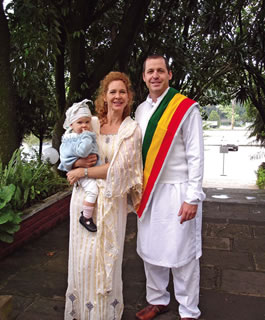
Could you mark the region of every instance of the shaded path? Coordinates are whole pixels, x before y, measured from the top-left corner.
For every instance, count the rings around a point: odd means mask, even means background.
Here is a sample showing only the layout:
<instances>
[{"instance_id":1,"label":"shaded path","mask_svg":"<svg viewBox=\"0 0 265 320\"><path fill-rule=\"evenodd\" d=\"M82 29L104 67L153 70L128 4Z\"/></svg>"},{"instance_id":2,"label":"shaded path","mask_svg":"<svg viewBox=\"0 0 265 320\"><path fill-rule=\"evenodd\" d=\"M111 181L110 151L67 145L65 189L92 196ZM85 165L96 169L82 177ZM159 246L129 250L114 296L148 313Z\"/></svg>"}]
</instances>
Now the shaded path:
<instances>
[{"instance_id":1,"label":"shaded path","mask_svg":"<svg viewBox=\"0 0 265 320\"><path fill-rule=\"evenodd\" d=\"M203 231L203 256L201 260L201 297L200 304L203 320L265 320L265 195L265 191L254 190L212 189L206 189L207 197L204 206ZM58 320L63 319L64 307L64 296L66 288L67 274L68 234L68 220L32 243L25 246L0 262L0 295L13 295L13 311L10 319L25 320ZM123 320L135 319L135 312L145 305L145 280L142 262L135 252L136 234L136 219L134 215L129 214L125 246L124 265L124 288L125 308ZM172 299L170 312L155 319L165 320L178 319L177 306L172 293L172 286L170 285ZM213 198L212 196L218 196L228 195L228 199Z\"/></svg>"}]
</instances>

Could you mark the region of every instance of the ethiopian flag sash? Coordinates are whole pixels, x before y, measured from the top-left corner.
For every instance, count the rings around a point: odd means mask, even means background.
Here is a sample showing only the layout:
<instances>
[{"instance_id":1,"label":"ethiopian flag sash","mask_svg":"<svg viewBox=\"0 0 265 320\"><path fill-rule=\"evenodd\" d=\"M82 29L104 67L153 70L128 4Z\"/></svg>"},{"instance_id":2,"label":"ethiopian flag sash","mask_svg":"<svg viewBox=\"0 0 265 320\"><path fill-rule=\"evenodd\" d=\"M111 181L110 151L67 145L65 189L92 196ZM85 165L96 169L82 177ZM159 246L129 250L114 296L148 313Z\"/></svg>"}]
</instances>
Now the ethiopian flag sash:
<instances>
[{"instance_id":1,"label":"ethiopian flag sash","mask_svg":"<svg viewBox=\"0 0 265 320\"><path fill-rule=\"evenodd\" d=\"M143 142L143 147L142 147L144 171L143 193L141 201L137 211L138 217L142 219L151 199L151 197L164 167L165 161L169 153L171 145L182 124L192 109L197 103L181 94L176 90L170 87L167 93L150 119L148 123Z\"/></svg>"}]
</instances>

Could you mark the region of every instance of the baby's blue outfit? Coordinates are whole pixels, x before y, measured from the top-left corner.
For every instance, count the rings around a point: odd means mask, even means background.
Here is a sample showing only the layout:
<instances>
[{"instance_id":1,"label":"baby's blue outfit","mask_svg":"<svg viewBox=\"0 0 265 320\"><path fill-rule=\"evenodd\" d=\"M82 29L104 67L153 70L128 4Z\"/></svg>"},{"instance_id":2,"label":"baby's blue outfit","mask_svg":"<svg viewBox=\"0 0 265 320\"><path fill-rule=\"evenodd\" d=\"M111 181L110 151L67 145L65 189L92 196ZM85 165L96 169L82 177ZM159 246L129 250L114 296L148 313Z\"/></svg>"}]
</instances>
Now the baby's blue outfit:
<instances>
[{"instance_id":1,"label":"baby's blue outfit","mask_svg":"<svg viewBox=\"0 0 265 320\"><path fill-rule=\"evenodd\" d=\"M80 134L74 133L70 127L65 133L62 138L62 143L59 150L61 163L59 164L58 169L64 171L70 171L75 161L81 158L86 158L90 154L97 154L98 158L96 165L100 164L97 142L96 141L96 135L94 132L86 131ZM85 200L91 203L95 203L98 193L98 189L97 184L95 179L85 177L80 179L76 185L81 185L85 191L86 195Z\"/></svg>"},{"instance_id":2,"label":"baby's blue outfit","mask_svg":"<svg viewBox=\"0 0 265 320\"><path fill-rule=\"evenodd\" d=\"M68 129L65 133L62 138L62 143L59 150L60 152L60 159L61 163L59 164L58 169L63 171L67 171L67 172L71 170L74 162L80 158L86 158L90 154L95 154L99 157L96 165L100 164L98 149L96 139L96 134L90 131L86 131L80 134L72 132L72 129Z\"/></svg>"}]
</instances>

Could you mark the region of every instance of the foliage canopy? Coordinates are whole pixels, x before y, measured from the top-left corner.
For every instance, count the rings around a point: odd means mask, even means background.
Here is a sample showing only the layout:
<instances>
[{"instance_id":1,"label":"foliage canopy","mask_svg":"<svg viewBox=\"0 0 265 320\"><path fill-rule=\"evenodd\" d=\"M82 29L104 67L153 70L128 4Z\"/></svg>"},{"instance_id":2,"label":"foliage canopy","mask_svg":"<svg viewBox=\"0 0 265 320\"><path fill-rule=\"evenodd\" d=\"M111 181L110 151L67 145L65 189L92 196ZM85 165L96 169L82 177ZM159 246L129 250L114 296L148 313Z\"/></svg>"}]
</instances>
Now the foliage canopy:
<instances>
[{"instance_id":1,"label":"foliage canopy","mask_svg":"<svg viewBox=\"0 0 265 320\"><path fill-rule=\"evenodd\" d=\"M202 105L223 103L228 105L233 98L248 105L255 122L253 131L259 141L265 143L265 77L264 73L265 59L265 7L264 0L176 0L90 0L53 0L12 0L6 9L5 15L0 15L0 19L7 19L11 37L9 57L13 79L13 83L20 133L32 132L42 139L52 133L54 147L59 146L65 109L74 101L89 97L93 99L101 79L110 71L115 69L128 73L136 90L135 106L145 98L147 92L141 77L143 60L152 53L162 53L170 60L173 76L171 85L197 101ZM6 39L4 30L0 29L0 39ZM5 84L0 81L0 90L4 90Z\"/></svg>"}]
</instances>

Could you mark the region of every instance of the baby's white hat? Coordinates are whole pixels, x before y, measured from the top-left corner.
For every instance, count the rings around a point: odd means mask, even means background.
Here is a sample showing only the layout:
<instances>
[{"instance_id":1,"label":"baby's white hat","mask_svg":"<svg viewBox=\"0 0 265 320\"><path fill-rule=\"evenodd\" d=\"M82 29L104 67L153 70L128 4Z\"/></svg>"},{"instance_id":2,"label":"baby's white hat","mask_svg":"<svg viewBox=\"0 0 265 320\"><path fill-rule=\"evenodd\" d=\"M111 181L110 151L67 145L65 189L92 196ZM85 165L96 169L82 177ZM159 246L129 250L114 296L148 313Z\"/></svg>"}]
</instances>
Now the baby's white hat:
<instances>
[{"instance_id":1,"label":"baby's white hat","mask_svg":"<svg viewBox=\"0 0 265 320\"><path fill-rule=\"evenodd\" d=\"M83 101L76 103L73 104L66 112L66 118L64 123L63 126L64 129L68 129L72 123L82 117L92 117L91 111L90 110L87 104L87 102L91 102L92 104L92 101L87 99L84 99Z\"/></svg>"}]
</instances>

